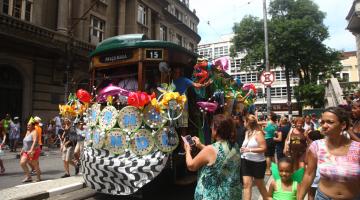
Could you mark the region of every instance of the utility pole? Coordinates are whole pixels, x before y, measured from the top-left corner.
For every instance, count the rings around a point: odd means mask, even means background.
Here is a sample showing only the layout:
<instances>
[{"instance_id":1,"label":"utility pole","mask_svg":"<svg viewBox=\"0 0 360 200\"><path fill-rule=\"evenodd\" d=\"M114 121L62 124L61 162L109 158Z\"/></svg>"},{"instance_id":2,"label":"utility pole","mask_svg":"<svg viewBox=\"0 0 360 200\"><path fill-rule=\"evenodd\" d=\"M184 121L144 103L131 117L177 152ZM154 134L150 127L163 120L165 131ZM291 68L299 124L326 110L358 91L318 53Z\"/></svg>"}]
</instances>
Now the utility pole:
<instances>
[{"instance_id":1,"label":"utility pole","mask_svg":"<svg viewBox=\"0 0 360 200\"><path fill-rule=\"evenodd\" d=\"M265 70L266 72L270 72L269 60L268 43L268 38L267 21L267 13L266 4L266 0L263 0L263 11L264 29L265 49ZM266 88L267 109L267 116L270 116L271 108L271 94L270 90L271 86L269 84Z\"/></svg>"}]
</instances>

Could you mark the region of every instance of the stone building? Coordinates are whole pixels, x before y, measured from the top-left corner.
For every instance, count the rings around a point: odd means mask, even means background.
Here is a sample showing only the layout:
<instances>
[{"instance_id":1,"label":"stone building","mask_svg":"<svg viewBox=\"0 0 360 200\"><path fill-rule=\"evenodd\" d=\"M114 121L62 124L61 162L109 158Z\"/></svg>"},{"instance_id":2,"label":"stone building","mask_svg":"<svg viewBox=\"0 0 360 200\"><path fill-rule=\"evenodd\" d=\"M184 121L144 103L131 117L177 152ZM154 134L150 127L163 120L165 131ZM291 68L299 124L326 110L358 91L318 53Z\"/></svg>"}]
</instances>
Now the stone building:
<instances>
[{"instance_id":1,"label":"stone building","mask_svg":"<svg viewBox=\"0 0 360 200\"><path fill-rule=\"evenodd\" d=\"M89 53L94 49L96 44L109 37L117 35L135 33L144 33L148 39L154 39L170 41L194 51L201 38L197 32L199 20L194 11L189 10L189 0L50 0L0 0L0 108L0 118L4 117L5 113L9 113L13 116L19 116L24 124L30 115L37 115L47 121L58 113L58 104L64 103L66 93L73 92L80 88L88 88Z\"/></svg>"},{"instance_id":2,"label":"stone building","mask_svg":"<svg viewBox=\"0 0 360 200\"><path fill-rule=\"evenodd\" d=\"M348 20L348 24L346 28L355 36L356 40L356 45L357 51L356 49L357 55L357 63L360 63L359 59L360 59L360 17L360 0L354 0L352 5L349 11L347 16L346 17L347 22ZM360 73L360 71L359 71L359 75ZM359 67L358 70L360 69Z\"/></svg>"}]
</instances>

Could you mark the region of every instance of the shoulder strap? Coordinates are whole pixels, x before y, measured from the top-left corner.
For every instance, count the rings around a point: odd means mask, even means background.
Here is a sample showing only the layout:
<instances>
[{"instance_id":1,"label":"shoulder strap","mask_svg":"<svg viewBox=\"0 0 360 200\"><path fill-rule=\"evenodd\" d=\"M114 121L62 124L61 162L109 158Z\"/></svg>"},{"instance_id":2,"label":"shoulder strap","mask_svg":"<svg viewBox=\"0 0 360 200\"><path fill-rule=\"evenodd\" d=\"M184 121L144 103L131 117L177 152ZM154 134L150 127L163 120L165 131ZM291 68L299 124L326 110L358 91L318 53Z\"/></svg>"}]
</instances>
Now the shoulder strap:
<instances>
[{"instance_id":1,"label":"shoulder strap","mask_svg":"<svg viewBox=\"0 0 360 200\"><path fill-rule=\"evenodd\" d=\"M251 140L256 134L256 133L251 137L249 137L249 134L250 130L246 130L245 135L245 139L246 143L243 142L243 146L242 144L243 147L247 147L249 142L250 142L250 138Z\"/></svg>"},{"instance_id":2,"label":"shoulder strap","mask_svg":"<svg viewBox=\"0 0 360 200\"><path fill-rule=\"evenodd\" d=\"M283 191L282 188L281 180L279 179L275 181L276 183L276 187L278 188L276 188L278 192L282 192Z\"/></svg>"},{"instance_id":3,"label":"shoulder strap","mask_svg":"<svg viewBox=\"0 0 360 200\"><path fill-rule=\"evenodd\" d=\"M293 181L292 188L292 192L297 191L297 187L298 183L295 181Z\"/></svg>"},{"instance_id":4,"label":"shoulder strap","mask_svg":"<svg viewBox=\"0 0 360 200\"><path fill-rule=\"evenodd\" d=\"M295 129L291 128L288 134L286 143L289 144L290 144L291 136L293 132L293 130Z\"/></svg>"},{"instance_id":5,"label":"shoulder strap","mask_svg":"<svg viewBox=\"0 0 360 200\"><path fill-rule=\"evenodd\" d=\"M223 149L226 155L226 157L222 164L221 168L223 168L227 164L229 160L233 160L236 156L240 157L240 156L236 150L236 147L233 147L230 151L229 146L229 145L226 141L226 143L221 143L222 148L223 146ZM224 144L226 145L222 145L222 144Z\"/></svg>"}]
</instances>

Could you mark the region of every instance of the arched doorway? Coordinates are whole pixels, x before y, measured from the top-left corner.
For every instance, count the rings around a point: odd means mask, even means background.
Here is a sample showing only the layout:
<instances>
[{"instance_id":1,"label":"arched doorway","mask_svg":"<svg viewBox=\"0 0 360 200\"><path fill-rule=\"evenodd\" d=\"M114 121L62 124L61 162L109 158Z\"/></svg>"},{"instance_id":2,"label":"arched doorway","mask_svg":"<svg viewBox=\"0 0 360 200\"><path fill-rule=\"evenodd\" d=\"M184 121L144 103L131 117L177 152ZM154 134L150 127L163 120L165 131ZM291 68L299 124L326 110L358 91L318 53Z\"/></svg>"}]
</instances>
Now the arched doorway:
<instances>
[{"instance_id":1,"label":"arched doorway","mask_svg":"<svg viewBox=\"0 0 360 200\"><path fill-rule=\"evenodd\" d=\"M0 78L0 96L1 94L0 103L0 119L3 119L6 113L8 113L13 117L15 116L22 117L22 107L23 103L22 101L23 87L22 89L23 84L22 75L14 68L8 65L0 65L0 71L1 69Z\"/></svg>"}]
</instances>

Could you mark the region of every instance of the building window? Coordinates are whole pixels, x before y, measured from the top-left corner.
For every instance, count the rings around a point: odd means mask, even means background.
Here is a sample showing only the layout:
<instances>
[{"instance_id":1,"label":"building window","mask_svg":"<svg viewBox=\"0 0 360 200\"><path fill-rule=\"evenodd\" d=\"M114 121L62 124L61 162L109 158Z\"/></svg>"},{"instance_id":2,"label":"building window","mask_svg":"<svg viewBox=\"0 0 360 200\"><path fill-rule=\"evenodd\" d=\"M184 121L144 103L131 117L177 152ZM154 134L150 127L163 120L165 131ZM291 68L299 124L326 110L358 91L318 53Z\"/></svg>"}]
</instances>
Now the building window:
<instances>
[{"instance_id":1,"label":"building window","mask_svg":"<svg viewBox=\"0 0 360 200\"><path fill-rule=\"evenodd\" d=\"M262 88L257 88L257 96L261 98L262 97L264 97L264 93Z\"/></svg>"},{"instance_id":2,"label":"building window","mask_svg":"<svg viewBox=\"0 0 360 200\"><path fill-rule=\"evenodd\" d=\"M26 1L25 4L25 19L26 21L30 21L31 20L32 6L32 2L30 1Z\"/></svg>"},{"instance_id":3,"label":"building window","mask_svg":"<svg viewBox=\"0 0 360 200\"><path fill-rule=\"evenodd\" d=\"M175 9L175 15L178 20L182 21L183 15L182 14L179 10Z\"/></svg>"},{"instance_id":4,"label":"building window","mask_svg":"<svg viewBox=\"0 0 360 200\"><path fill-rule=\"evenodd\" d=\"M167 29L164 25L160 25L160 40L167 41Z\"/></svg>"},{"instance_id":5,"label":"building window","mask_svg":"<svg viewBox=\"0 0 360 200\"><path fill-rule=\"evenodd\" d=\"M90 38L91 42L96 42L94 43L100 42L104 39L105 21L98 18L94 16L91 16L91 24L90 33L91 37Z\"/></svg>"},{"instance_id":6,"label":"building window","mask_svg":"<svg viewBox=\"0 0 360 200\"><path fill-rule=\"evenodd\" d=\"M285 98L287 97L287 87L277 87L275 88L271 88L271 95L272 97ZM291 86L290 89L291 96L293 96L293 89Z\"/></svg>"},{"instance_id":7,"label":"building window","mask_svg":"<svg viewBox=\"0 0 360 200\"><path fill-rule=\"evenodd\" d=\"M138 12L137 21L142 24L145 25L147 25L146 9L143 5L142 5L139 5L138 8Z\"/></svg>"},{"instance_id":8,"label":"building window","mask_svg":"<svg viewBox=\"0 0 360 200\"><path fill-rule=\"evenodd\" d=\"M17 18L21 18L21 7L22 1L20 0L14 0L13 7L13 12L12 16Z\"/></svg>"},{"instance_id":9,"label":"building window","mask_svg":"<svg viewBox=\"0 0 360 200\"><path fill-rule=\"evenodd\" d=\"M9 14L9 0L3 0L3 5L2 12L6 14Z\"/></svg>"},{"instance_id":10,"label":"building window","mask_svg":"<svg viewBox=\"0 0 360 200\"><path fill-rule=\"evenodd\" d=\"M183 40L181 35L177 34L176 35L176 44L180 45L181 47L182 45L182 40Z\"/></svg>"},{"instance_id":11,"label":"building window","mask_svg":"<svg viewBox=\"0 0 360 200\"><path fill-rule=\"evenodd\" d=\"M2 12L9 15L23 20L30 21L31 21L32 13L32 8L33 0L3 0L2 8Z\"/></svg>"},{"instance_id":12,"label":"building window","mask_svg":"<svg viewBox=\"0 0 360 200\"><path fill-rule=\"evenodd\" d=\"M342 81L345 82L349 82L349 73L342 73Z\"/></svg>"},{"instance_id":13,"label":"building window","mask_svg":"<svg viewBox=\"0 0 360 200\"><path fill-rule=\"evenodd\" d=\"M193 53L195 50L194 44L190 42L189 44L189 48Z\"/></svg>"}]
</instances>

